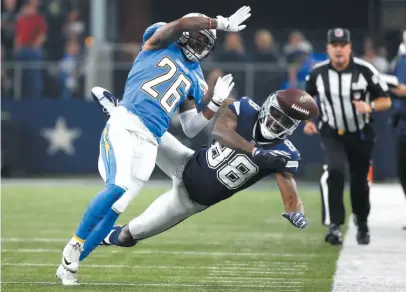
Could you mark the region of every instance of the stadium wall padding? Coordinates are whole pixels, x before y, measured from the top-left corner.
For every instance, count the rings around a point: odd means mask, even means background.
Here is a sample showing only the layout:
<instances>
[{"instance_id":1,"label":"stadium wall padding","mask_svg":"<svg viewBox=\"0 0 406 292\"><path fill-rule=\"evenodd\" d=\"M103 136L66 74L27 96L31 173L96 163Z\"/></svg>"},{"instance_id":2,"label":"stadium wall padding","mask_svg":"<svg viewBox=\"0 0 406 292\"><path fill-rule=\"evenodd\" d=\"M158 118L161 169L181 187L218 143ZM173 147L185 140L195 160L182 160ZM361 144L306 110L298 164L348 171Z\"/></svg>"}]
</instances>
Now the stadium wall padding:
<instances>
[{"instance_id":1,"label":"stadium wall padding","mask_svg":"<svg viewBox=\"0 0 406 292\"><path fill-rule=\"evenodd\" d=\"M7 123L12 126L14 136L2 129L2 142L7 140L9 147L14 147L19 150L9 152L19 156L9 160L18 162L15 167L21 168L27 176L43 175L65 175L98 174L97 165L99 148L100 135L108 118L101 111L100 107L93 102L78 100L63 101L59 100L23 100L17 101L2 99L2 105L3 125ZM395 162L395 135L388 123L390 112L374 114L377 136L377 143L375 149L374 164L375 180L390 179L396 177ZM323 159L319 136L310 137L303 134L303 124L290 139L300 152L302 160L300 164L298 176L314 180L318 179L322 171ZM183 134L180 126L171 125L170 131L182 141L195 150L204 144L208 143L210 137L203 133L199 134L195 139L190 140ZM62 145L69 148L67 144L72 143L71 149L64 150L56 146L54 153L51 148L51 144L45 133L55 133L57 122L61 126L66 126L58 140L67 139ZM162 177L163 173L156 168L152 177ZM73 133L77 138L69 140L66 135L66 131ZM12 139L16 141L8 141Z\"/></svg>"}]
</instances>

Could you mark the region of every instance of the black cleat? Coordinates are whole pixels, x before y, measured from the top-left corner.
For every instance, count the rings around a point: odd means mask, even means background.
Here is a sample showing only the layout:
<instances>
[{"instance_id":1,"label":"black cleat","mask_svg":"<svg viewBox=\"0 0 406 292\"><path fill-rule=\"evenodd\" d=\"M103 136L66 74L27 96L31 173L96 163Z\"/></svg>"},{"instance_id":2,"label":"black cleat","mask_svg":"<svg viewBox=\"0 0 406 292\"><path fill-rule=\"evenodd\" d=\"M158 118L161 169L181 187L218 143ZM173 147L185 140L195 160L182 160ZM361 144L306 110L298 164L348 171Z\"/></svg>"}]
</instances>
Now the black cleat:
<instances>
[{"instance_id":1,"label":"black cleat","mask_svg":"<svg viewBox=\"0 0 406 292\"><path fill-rule=\"evenodd\" d=\"M358 227L356 238L359 245L368 245L370 242L370 236L368 226L365 224L360 224Z\"/></svg>"},{"instance_id":2,"label":"black cleat","mask_svg":"<svg viewBox=\"0 0 406 292\"><path fill-rule=\"evenodd\" d=\"M342 245L343 242L342 235L341 231L339 226L335 224L331 224L327 233L325 237L325 242L327 242L331 244L332 245Z\"/></svg>"}]
</instances>

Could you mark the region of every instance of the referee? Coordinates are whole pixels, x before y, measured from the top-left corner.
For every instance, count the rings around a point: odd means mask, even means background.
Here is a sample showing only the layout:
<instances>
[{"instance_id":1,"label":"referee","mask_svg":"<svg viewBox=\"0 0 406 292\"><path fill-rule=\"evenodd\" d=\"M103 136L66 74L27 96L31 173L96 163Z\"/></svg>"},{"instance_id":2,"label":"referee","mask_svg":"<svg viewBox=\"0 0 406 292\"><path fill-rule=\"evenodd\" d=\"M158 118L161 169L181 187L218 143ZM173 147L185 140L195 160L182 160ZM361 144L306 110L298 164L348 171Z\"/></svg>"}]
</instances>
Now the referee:
<instances>
[{"instance_id":1,"label":"referee","mask_svg":"<svg viewBox=\"0 0 406 292\"><path fill-rule=\"evenodd\" d=\"M328 31L327 38L327 51L329 59L315 65L306 80L306 90L310 95L319 97L321 112L319 123L317 127L313 121L307 121L304 128L305 134L312 135L320 132L326 164L320 182L322 197L322 214L323 224L330 227L324 240L333 245L342 244L342 235L340 227L345 221L345 210L343 201L345 165L348 160L350 172L350 187L352 210L354 221L358 228L356 239L359 244L369 244L370 238L367 220L370 210L368 174L375 138L375 134L371 124L370 112L386 110L391 107L387 84L381 79L380 75L372 65L358 58L352 56L350 33L347 29L335 28Z\"/></svg>"}]
</instances>

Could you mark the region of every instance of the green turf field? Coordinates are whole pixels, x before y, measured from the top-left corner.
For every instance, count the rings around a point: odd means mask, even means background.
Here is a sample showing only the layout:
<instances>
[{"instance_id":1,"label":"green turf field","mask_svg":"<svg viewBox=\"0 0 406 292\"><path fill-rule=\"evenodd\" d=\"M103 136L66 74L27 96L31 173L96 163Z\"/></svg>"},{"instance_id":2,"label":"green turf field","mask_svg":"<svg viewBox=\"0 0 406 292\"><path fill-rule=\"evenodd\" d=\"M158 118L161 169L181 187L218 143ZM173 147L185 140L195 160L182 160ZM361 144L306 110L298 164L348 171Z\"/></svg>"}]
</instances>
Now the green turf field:
<instances>
[{"instance_id":1,"label":"green turf field","mask_svg":"<svg viewBox=\"0 0 406 292\"><path fill-rule=\"evenodd\" d=\"M66 291L71 288L77 291L294 291L329 292L339 249L326 245L323 240L325 230L320 224L320 205L319 192L301 192L309 224L305 230L298 230L282 217L283 206L278 191L252 190L246 191L183 222L171 230L140 243L133 248L99 247L81 266L79 273L80 287L61 287L55 281L55 271L61 259L61 250L72 235L90 198L98 191L97 187L67 187L2 187L2 291ZM157 196L165 190L157 188L148 188L133 202L131 207L118 220L122 225L138 214ZM276 186L271 183L270 188L276 190Z\"/></svg>"}]
</instances>

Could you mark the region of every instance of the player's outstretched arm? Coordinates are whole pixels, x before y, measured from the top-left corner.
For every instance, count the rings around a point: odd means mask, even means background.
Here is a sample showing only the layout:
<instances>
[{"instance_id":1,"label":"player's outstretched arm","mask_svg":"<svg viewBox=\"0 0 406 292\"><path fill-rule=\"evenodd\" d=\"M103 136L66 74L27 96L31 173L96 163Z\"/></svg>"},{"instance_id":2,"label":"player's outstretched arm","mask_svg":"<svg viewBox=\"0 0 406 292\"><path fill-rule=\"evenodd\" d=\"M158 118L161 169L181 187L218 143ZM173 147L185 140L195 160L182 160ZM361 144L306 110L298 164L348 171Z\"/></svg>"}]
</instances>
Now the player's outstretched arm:
<instances>
[{"instance_id":1,"label":"player's outstretched arm","mask_svg":"<svg viewBox=\"0 0 406 292\"><path fill-rule=\"evenodd\" d=\"M166 47L171 43L179 39L183 32L192 32L207 29L214 29L226 31L239 31L244 29L247 25L240 25L251 16L250 11L251 10L249 6L244 6L231 16L227 18L220 16L216 18L204 17L183 17L169 23L159 28L146 42L144 46L144 50L152 50Z\"/></svg>"},{"instance_id":2,"label":"player's outstretched arm","mask_svg":"<svg viewBox=\"0 0 406 292\"><path fill-rule=\"evenodd\" d=\"M300 228L305 228L307 224L306 220L304 216L304 210L302 202L298 194L296 183L294 179L293 174L288 172L281 172L276 174L276 177L284 205L285 211L282 216L289 220L295 227Z\"/></svg>"},{"instance_id":3,"label":"player's outstretched arm","mask_svg":"<svg viewBox=\"0 0 406 292\"><path fill-rule=\"evenodd\" d=\"M267 150L256 147L236 132L238 119L236 114L228 108L225 108L223 112L220 115L216 123L212 133L213 138L222 145L231 149L244 152L253 157L253 161L260 167L267 168L272 168L278 170L284 168L289 157L285 157L285 154L279 151Z\"/></svg>"},{"instance_id":4,"label":"player's outstretched arm","mask_svg":"<svg viewBox=\"0 0 406 292\"><path fill-rule=\"evenodd\" d=\"M183 130L186 135L190 138L192 138L200 132L204 128L205 128L214 115L219 109L219 108L225 101L229 95L234 85L233 78L231 74L229 74L223 77L219 77L215 86L213 95L212 99L204 110L198 113L196 109L196 104L193 98L190 97L181 104L179 110L179 119Z\"/></svg>"},{"instance_id":5,"label":"player's outstretched arm","mask_svg":"<svg viewBox=\"0 0 406 292\"><path fill-rule=\"evenodd\" d=\"M304 213L303 205L301 200L298 194L296 183L292 173L283 172L276 174L276 178L280 191L286 212L300 212Z\"/></svg>"},{"instance_id":6,"label":"player's outstretched arm","mask_svg":"<svg viewBox=\"0 0 406 292\"><path fill-rule=\"evenodd\" d=\"M228 108L226 108L220 115L216 123L212 133L213 138L217 141L222 145L234 150L242 151L248 154L252 155L255 148L253 144L250 143L240 135L236 132L237 124L237 115Z\"/></svg>"}]
</instances>

